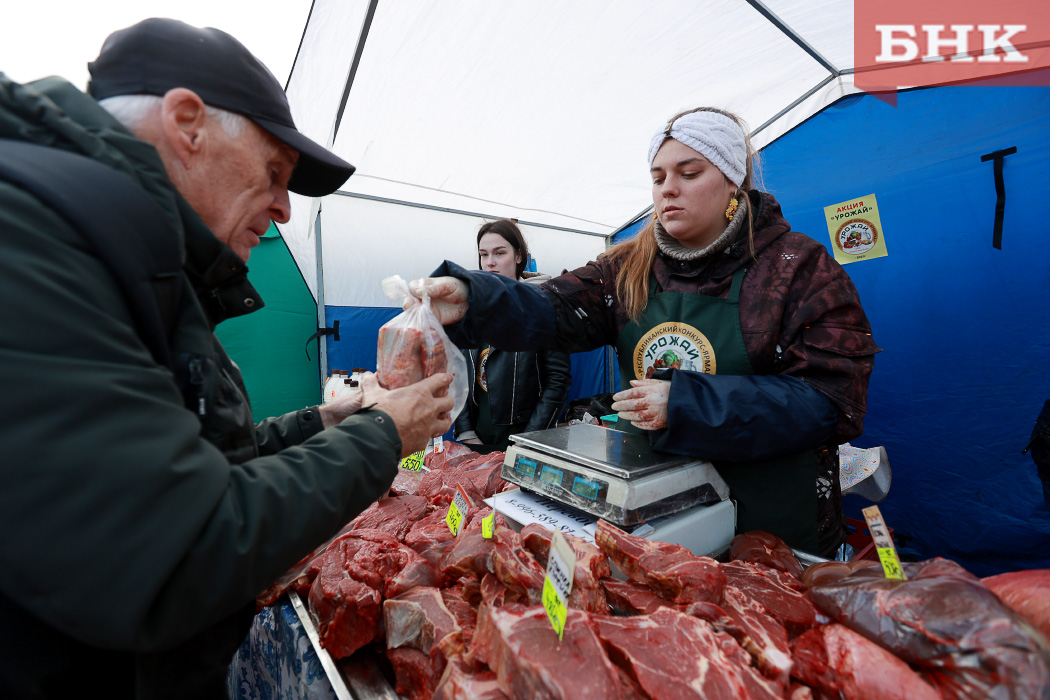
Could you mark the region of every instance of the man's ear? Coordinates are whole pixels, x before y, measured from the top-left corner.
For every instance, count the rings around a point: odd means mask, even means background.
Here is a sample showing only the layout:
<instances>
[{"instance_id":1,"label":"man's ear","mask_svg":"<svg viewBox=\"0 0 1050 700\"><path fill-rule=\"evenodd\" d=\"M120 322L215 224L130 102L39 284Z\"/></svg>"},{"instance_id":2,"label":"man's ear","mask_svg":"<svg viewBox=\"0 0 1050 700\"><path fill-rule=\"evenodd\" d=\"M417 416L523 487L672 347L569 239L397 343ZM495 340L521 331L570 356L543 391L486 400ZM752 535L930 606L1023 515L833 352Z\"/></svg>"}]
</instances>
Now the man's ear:
<instances>
[{"instance_id":1,"label":"man's ear","mask_svg":"<svg viewBox=\"0 0 1050 700\"><path fill-rule=\"evenodd\" d=\"M204 150L207 141L206 116L206 108L202 99L194 92L185 88L175 88L168 91L163 98L161 114L162 130L172 152L185 168L190 168L190 161Z\"/></svg>"}]
</instances>

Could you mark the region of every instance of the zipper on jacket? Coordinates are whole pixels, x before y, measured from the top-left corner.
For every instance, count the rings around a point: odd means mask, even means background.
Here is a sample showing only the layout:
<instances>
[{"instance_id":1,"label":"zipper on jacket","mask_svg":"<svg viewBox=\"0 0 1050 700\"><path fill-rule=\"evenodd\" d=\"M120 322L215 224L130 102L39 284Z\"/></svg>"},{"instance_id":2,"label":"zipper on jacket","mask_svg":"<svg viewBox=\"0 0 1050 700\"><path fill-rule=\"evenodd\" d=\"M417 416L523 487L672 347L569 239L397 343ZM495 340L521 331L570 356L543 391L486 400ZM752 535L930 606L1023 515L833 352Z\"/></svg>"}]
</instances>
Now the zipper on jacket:
<instances>
[{"instance_id":1,"label":"zipper on jacket","mask_svg":"<svg viewBox=\"0 0 1050 700\"><path fill-rule=\"evenodd\" d=\"M203 361L199 358L193 358L188 362L189 376L189 380L192 386L196 388L195 396L197 405L196 409L198 416L203 417L207 415L207 406L206 395L204 389L205 378L203 368Z\"/></svg>"},{"instance_id":2,"label":"zipper on jacket","mask_svg":"<svg viewBox=\"0 0 1050 700\"><path fill-rule=\"evenodd\" d=\"M515 352L513 353L514 359L512 382L512 393L510 419L513 424L515 422L516 412L515 413L516 403L516 388L517 380L518 358L519 353Z\"/></svg>"}]
</instances>

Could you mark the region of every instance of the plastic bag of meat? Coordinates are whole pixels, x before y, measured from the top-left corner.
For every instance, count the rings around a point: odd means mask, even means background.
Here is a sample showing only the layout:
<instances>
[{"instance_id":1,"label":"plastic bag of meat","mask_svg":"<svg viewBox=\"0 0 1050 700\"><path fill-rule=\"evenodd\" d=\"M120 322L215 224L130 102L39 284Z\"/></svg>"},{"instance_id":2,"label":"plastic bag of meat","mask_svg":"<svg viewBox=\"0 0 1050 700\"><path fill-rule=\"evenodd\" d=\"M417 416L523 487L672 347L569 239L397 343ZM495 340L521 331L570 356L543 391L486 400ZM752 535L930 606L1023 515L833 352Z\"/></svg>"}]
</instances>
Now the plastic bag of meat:
<instances>
[{"instance_id":1,"label":"plastic bag of meat","mask_svg":"<svg viewBox=\"0 0 1050 700\"><path fill-rule=\"evenodd\" d=\"M408 386L437 373L448 372L454 377L449 389L454 405L451 415L456 417L464 406L469 390L467 385L466 362L461 353L449 340L438 320L431 311L429 297L424 294L423 301L414 304L381 327L378 335L377 358L377 378L382 387L392 389ZM407 282L397 275L383 280L382 284L385 295L401 304L410 297Z\"/></svg>"},{"instance_id":2,"label":"plastic bag of meat","mask_svg":"<svg viewBox=\"0 0 1050 700\"><path fill-rule=\"evenodd\" d=\"M870 568L860 570L845 578L808 589L809 596L822 611L918 668L925 678L948 700L1048 700L1050 696L1050 652L1034 630L1015 616L982 582L954 562L940 558L904 565L907 581L887 580L880 569Z\"/></svg>"}]
</instances>

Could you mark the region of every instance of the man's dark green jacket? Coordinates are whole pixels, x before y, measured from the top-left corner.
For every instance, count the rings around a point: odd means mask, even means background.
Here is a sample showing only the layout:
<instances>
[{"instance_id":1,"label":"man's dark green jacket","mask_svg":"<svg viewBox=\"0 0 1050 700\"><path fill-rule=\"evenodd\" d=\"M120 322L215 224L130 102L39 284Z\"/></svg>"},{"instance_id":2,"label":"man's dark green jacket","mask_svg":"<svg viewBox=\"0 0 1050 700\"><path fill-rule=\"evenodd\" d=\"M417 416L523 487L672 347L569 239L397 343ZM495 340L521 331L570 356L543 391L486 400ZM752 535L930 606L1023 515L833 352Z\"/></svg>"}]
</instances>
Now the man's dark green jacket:
<instances>
[{"instance_id":1,"label":"man's dark green jacket","mask_svg":"<svg viewBox=\"0 0 1050 700\"><path fill-rule=\"evenodd\" d=\"M240 612L276 577L384 493L395 475L401 444L392 420L379 411L366 411L325 430L315 406L255 425L240 375L213 335L214 324L262 306L237 255L215 238L171 184L155 148L134 138L92 99L55 77L23 86L0 76L0 138L25 140L78 153L129 175L160 204L182 241L187 288L172 345L173 354L206 379L208 410L203 418L185 407L183 379L153 359L111 274L76 229L31 194L0 181L0 649L0 697L61 696L71 688L99 690L104 696L150 695L148 676L159 668L187 682L209 675L198 663L230 615ZM213 661L212 678L229 662L229 655Z\"/></svg>"}]
</instances>

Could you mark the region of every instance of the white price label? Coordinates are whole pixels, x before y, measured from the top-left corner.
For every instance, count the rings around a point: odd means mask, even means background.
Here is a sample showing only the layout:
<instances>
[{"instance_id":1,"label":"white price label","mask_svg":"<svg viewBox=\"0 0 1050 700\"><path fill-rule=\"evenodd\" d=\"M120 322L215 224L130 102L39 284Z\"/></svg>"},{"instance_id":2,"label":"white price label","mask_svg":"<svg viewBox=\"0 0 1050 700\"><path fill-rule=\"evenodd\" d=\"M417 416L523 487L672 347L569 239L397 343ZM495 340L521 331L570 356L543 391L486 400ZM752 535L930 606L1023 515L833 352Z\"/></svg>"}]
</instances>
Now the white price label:
<instances>
[{"instance_id":1,"label":"white price label","mask_svg":"<svg viewBox=\"0 0 1050 700\"><path fill-rule=\"evenodd\" d=\"M542 603L554 630L560 640L563 636L564 627L567 617L567 602L572 588L575 565L575 554L560 532L554 532L548 556L548 566L541 596Z\"/></svg>"}]
</instances>

